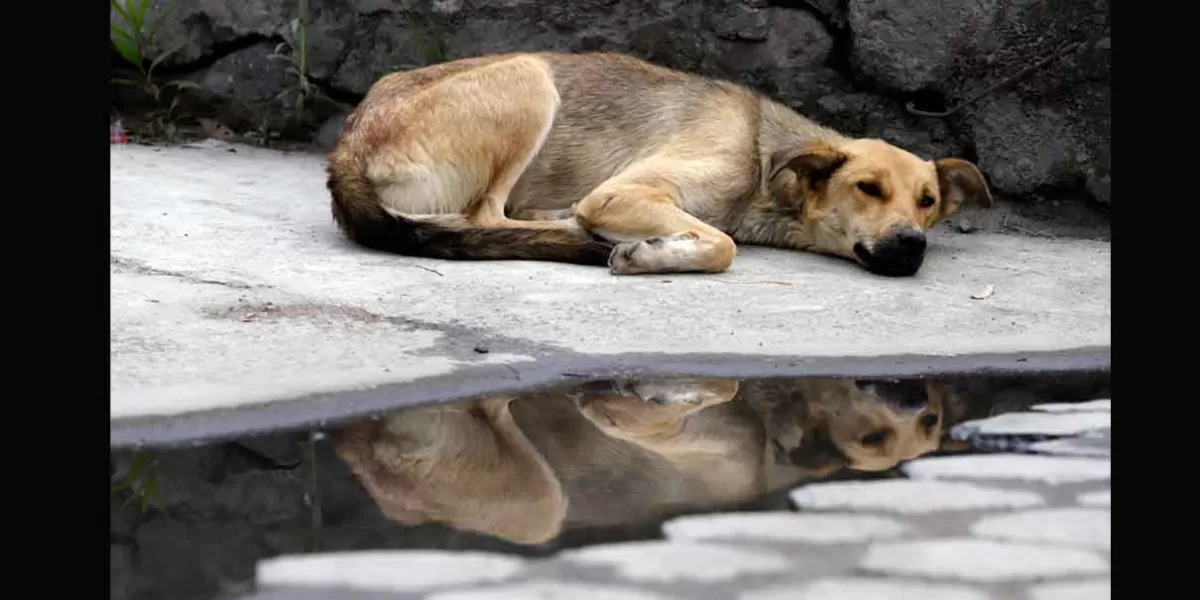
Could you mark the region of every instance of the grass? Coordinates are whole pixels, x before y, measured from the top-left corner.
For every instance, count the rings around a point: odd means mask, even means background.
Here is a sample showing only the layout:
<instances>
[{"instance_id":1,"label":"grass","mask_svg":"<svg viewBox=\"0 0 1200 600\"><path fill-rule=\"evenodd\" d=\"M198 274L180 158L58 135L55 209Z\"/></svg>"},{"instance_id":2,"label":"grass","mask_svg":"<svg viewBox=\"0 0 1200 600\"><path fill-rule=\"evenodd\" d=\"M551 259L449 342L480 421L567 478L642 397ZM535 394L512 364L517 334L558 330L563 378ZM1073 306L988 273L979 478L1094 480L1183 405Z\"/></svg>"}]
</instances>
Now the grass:
<instances>
[{"instance_id":1,"label":"grass","mask_svg":"<svg viewBox=\"0 0 1200 600\"><path fill-rule=\"evenodd\" d=\"M137 501L141 511L148 511L151 507L162 508L162 498L159 486L158 475L153 459L147 451L139 450L133 456L129 462L110 477L110 492L117 494L126 494L126 498L117 510L123 508L131 502Z\"/></svg>"},{"instance_id":2,"label":"grass","mask_svg":"<svg viewBox=\"0 0 1200 600\"><path fill-rule=\"evenodd\" d=\"M295 78L296 82L286 88L276 96L276 100L291 107L298 118L317 103L322 101L334 103L312 79L309 73L307 31L308 9L308 0L299 0L299 16L289 22L287 30L284 35L285 41L277 45L271 58L288 62L287 72ZM290 96L292 101L288 102Z\"/></svg>"},{"instance_id":3,"label":"grass","mask_svg":"<svg viewBox=\"0 0 1200 600\"><path fill-rule=\"evenodd\" d=\"M154 74L155 69L167 58L177 52L182 46L159 53L155 41L160 28L174 10L176 5L170 5L152 23L147 20L151 0L110 0L110 5L119 17L120 23L110 23L110 40L119 55L137 71L138 79L114 78L113 83L137 88L145 93L154 101L156 108L146 115L147 135L174 140L178 132L175 113L184 90L199 87L194 82L186 80L159 81Z\"/></svg>"}]
</instances>

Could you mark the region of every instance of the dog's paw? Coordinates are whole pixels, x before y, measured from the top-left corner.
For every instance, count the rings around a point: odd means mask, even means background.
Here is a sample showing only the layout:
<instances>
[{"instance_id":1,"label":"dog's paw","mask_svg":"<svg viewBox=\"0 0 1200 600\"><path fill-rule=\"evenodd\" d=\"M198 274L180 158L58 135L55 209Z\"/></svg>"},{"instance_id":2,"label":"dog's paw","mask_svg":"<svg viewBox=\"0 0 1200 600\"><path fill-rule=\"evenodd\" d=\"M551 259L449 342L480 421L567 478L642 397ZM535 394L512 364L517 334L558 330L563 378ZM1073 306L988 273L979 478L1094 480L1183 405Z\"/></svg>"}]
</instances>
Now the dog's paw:
<instances>
[{"instance_id":1,"label":"dog's paw","mask_svg":"<svg viewBox=\"0 0 1200 600\"><path fill-rule=\"evenodd\" d=\"M663 380L644 380L629 385L631 393L645 402L663 405L682 405L703 406L722 403L733 398L739 389L739 381L716 379L708 380L678 378Z\"/></svg>"},{"instance_id":2,"label":"dog's paw","mask_svg":"<svg viewBox=\"0 0 1200 600\"><path fill-rule=\"evenodd\" d=\"M623 242L616 245L610 254L608 264L611 273L615 275L626 275L650 273L665 273L692 270L691 263L696 253L697 236L689 233L681 235L653 237L635 241Z\"/></svg>"}]
</instances>

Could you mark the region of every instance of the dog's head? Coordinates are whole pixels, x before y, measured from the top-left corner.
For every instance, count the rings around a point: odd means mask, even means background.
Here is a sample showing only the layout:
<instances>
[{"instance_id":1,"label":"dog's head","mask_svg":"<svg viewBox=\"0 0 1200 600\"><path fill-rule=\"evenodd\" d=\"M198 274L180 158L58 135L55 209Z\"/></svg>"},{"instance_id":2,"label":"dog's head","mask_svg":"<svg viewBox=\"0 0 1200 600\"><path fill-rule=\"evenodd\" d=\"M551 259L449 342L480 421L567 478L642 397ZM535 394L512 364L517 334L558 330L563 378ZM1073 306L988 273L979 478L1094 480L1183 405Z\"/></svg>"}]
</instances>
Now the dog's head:
<instances>
[{"instance_id":1,"label":"dog's head","mask_svg":"<svg viewBox=\"0 0 1200 600\"><path fill-rule=\"evenodd\" d=\"M891 469L900 463L939 450L945 425L942 397L931 389L929 383L919 380L816 379L802 383L795 410L789 410L787 416L776 412L775 417L786 421L771 428L776 452L785 456L789 463L811 474L822 476L844 469L879 471Z\"/></svg>"},{"instance_id":2,"label":"dog's head","mask_svg":"<svg viewBox=\"0 0 1200 600\"><path fill-rule=\"evenodd\" d=\"M928 161L884 141L873 139L857 139L842 143L820 142L778 150L772 154L769 175L771 188L778 201L800 208L812 245L812 251L840 256L856 261L873 273L890 276L912 276L919 270L924 260L927 230L972 200L990 208L993 200L987 184L978 168L967 160L947 158Z\"/></svg>"}]
</instances>

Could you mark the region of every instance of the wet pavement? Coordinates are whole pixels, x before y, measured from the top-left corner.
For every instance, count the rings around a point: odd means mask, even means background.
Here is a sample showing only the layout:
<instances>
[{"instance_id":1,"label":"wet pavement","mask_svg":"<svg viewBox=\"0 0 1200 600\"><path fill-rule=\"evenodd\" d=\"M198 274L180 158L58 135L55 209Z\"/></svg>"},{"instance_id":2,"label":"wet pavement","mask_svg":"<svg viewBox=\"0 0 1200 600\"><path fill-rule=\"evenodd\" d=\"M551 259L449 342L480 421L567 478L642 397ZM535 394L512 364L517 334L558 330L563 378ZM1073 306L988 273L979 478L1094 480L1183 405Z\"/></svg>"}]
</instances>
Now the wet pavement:
<instances>
[{"instance_id":1,"label":"wet pavement","mask_svg":"<svg viewBox=\"0 0 1200 600\"><path fill-rule=\"evenodd\" d=\"M799 599L910 598L932 599L1103 600L1110 596L1111 416L1107 372L995 377L943 376L926 379L617 379L515 395L400 409L307 429L221 440L191 446L118 452L114 460L115 479L136 490L114 492L112 547L113 598L380 599Z\"/></svg>"}]
</instances>

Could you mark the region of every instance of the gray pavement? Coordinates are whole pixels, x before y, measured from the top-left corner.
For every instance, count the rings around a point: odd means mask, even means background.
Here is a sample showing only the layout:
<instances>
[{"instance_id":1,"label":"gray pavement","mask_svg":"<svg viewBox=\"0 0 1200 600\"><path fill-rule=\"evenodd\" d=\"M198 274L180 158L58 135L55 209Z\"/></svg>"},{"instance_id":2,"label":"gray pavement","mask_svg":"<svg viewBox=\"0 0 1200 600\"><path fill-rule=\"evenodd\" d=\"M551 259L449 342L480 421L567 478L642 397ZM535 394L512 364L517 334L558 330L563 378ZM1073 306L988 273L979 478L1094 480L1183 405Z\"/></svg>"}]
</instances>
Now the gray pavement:
<instances>
[{"instance_id":1,"label":"gray pavement","mask_svg":"<svg viewBox=\"0 0 1200 600\"><path fill-rule=\"evenodd\" d=\"M611 277L605 269L527 262L483 263L433 261L374 253L348 244L336 232L330 218L321 157L207 143L187 148L111 147L111 415L114 446L243 431L371 412L382 408L618 373L732 376L886 373L898 375L949 370L1108 367L1111 306L1110 246L1102 242L937 232L925 268L916 278L890 279L874 276L845 261L801 253L744 247L731 272L717 275ZM971 297L989 285L995 292L986 299Z\"/></svg>"},{"instance_id":2,"label":"gray pavement","mask_svg":"<svg viewBox=\"0 0 1200 600\"><path fill-rule=\"evenodd\" d=\"M281 556L258 563L257 588L246 600L384 599L487 600L507 598L573 600L731 599L744 600L840 600L910 598L929 600L1106 600L1110 597L1111 525L1111 444L1103 443L1091 457L1020 447L1005 453L923 457L903 465L903 478L811 483L789 493L793 510L695 515L672 519L662 526L663 539L587 546L537 560L487 552L383 551ZM1062 420L1037 420L1054 412L1010 413L967 424L962 430L977 438L1016 436L1031 433L1060 436ZM1105 422L1111 404L1104 401L1073 412L1081 424ZM1072 442L1105 431L1081 426L1071 435L1055 438L1065 448Z\"/></svg>"}]
</instances>

